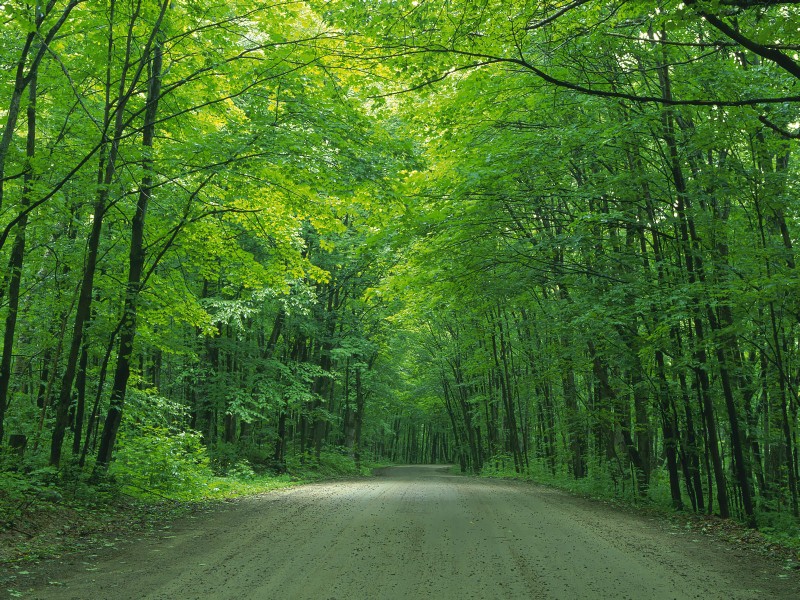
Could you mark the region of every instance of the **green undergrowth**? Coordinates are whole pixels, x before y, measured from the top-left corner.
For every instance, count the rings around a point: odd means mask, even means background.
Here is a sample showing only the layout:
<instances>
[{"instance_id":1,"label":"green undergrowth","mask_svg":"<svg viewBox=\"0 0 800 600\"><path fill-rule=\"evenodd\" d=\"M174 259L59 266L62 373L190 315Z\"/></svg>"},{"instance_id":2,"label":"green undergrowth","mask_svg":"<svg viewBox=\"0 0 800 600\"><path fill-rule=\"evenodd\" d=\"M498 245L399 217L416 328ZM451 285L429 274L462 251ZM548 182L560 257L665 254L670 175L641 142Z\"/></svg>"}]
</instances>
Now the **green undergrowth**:
<instances>
[{"instance_id":1,"label":"green undergrowth","mask_svg":"<svg viewBox=\"0 0 800 600\"><path fill-rule=\"evenodd\" d=\"M752 541L752 531L745 527L744 522L735 518L726 520L707 515L692 512L688 498L684 497L684 511L677 511L673 508L669 485L668 474L662 470L655 470L651 475L651 480L645 497L638 496L631 474L612 473L598 465L589 465L587 477L576 479L565 471L554 471L546 464L533 461L523 473L516 472L511 457L501 456L487 462L479 475L483 477L522 480L557 488L580 496L628 507L652 511L680 520L687 527L695 527L702 532L725 529L725 537L736 538L737 534L731 533L734 529L741 530L741 535ZM791 556L796 561L800 560L800 521L791 514L786 507L774 506L761 506L756 514L758 537L764 541L763 545L784 556Z\"/></svg>"},{"instance_id":2,"label":"green undergrowth","mask_svg":"<svg viewBox=\"0 0 800 600\"><path fill-rule=\"evenodd\" d=\"M125 443L106 475L94 478L90 468L80 469L70 464L58 469L36 465L33 461L14 465L7 460L0 465L0 564L17 565L30 561L112 545L118 540L127 539L137 532L155 529L176 518L212 507L214 503L317 481L371 475L372 464L357 465L351 457L336 451L324 452L319 456L290 457L277 471L241 458L223 468L210 458L197 439L159 439L157 443L144 438L135 443Z\"/></svg>"},{"instance_id":3,"label":"green undergrowth","mask_svg":"<svg viewBox=\"0 0 800 600\"><path fill-rule=\"evenodd\" d=\"M119 435L113 461L107 469L99 470L90 462L81 468L76 460L65 457L58 469L49 466L46 439L27 452L23 458L0 450L0 564L18 563L105 544L117 538L126 539L135 531L152 529L182 515L210 507L215 503L315 481L370 475L373 464L358 464L346 449L332 447L318 455L301 454L288 447L286 461L274 462L274 444L218 444L210 449L204 444L201 433L174 426L174 415L180 416L181 407L171 405L154 416L144 413L134 395L128 420Z\"/></svg>"},{"instance_id":4,"label":"green undergrowth","mask_svg":"<svg viewBox=\"0 0 800 600\"><path fill-rule=\"evenodd\" d=\"M615 473L597 465L588 465L588 476L577 479L564 470L553 469L543 462L531 461L526 469L521 472L516 472L512 459L501 455L486 462L480 476L492 478L513 479L529 481L562 489L581 496L625 504L643 504L669 507L669 489L663 487L658 473L654 473L647 499L638 496L630 473Z\"/></svg>"}]
</instances>

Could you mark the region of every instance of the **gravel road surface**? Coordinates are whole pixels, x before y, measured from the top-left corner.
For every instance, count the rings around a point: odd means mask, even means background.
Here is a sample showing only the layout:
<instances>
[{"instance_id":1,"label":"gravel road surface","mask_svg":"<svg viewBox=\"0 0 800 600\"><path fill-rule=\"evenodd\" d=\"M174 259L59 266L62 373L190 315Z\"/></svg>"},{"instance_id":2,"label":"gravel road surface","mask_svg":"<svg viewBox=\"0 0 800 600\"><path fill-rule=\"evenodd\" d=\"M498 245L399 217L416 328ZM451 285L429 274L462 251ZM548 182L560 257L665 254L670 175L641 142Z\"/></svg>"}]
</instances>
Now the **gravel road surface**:
<instances>
[{"instance_id":1,"label":"gravel road surface","mask_svg":"<svg viewBox=\"0 0 800 600\"><path fill-rule=\"evenodd\" d=\"M461 477L439 466L386 468L377 478L305 486L241 500L181 521L151 537L128 543L102 556L65 559L46 583L23 592L22 598L101 600L255 599L259 600L526 599L745 599L800 598L800 577L746 548L737 548L670 524L664 519L639 515L535 485Z\"/></svg>"}]
</instances>

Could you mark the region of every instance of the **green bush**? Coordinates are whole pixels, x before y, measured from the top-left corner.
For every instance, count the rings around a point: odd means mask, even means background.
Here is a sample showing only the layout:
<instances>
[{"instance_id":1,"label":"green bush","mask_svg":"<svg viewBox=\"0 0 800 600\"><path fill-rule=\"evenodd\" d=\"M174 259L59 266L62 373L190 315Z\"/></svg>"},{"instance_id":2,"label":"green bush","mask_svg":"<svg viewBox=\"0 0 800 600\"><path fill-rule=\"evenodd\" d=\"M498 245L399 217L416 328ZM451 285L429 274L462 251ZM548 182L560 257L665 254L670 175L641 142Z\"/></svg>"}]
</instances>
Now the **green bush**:
<instances>
[{"instance_id":1,"label":"green bush","mask_svg":"<svg viewBox=\"0 0 800 600\"><path fill-rule=\"evenodd\" d=\"M193 498L214 474L210 471L208 455L202 443L200 434L196 432L184 432L174 433L163 427L145 426L137 428L135 432L127 432L121 436L116 457L110 469L110 475L122 485L132 489L132 495L152 495L174 499Z\"/></svg>"},{"instance_id":2,"label":"green bush","mask_svg":"<svg viewBox=\"0 0 800 600\"><path fill-rule=\"evenodd\" d=\"M287 457L286 466L288 472L295 474L302 479L317 479L369 475L370 471L369 467L356 465L354 458L341 448L322 452L318 461L315 455L308 453Z\"/></svg>"},{"instance_id":3,"label":"green bush","mask_svg":"<svg viewBox=\"0 0 800 600\"><path fill-rule=\"evenodd\" d=\"M222 442L216 445L211 452L211 466L215 475L223 477L236 477L242 479L251 479L256 476L281 471L275 467L274 461L269 455L271 450L249 445L234 444Z\"/></svg>"},{"instance_id":4,"label":"green bush","mask_svg":"<svg viewBox=\"0 0 800 600\"><path fill-rule=\"evenodd\" d=\"M246 481L255 479L256 474L253 468L247 460L242 459L230 466L226 474L227 476Z\"/></svg>"},{"instance_id":5,"label":"green bush","mask_svg":"<svg viewBox=\"0 0 800 600\"><path fill-rule=\"evenodd\" d=\"M760 510L757 514L757 522L761 531L770 539L789 546L793 548L800 548L800 522L789 512L785 510L781 511L771 510Z\"/></svg>"},{"instance_id":6,"label":"green bush","mask_svg":"<svg viewBox=\"0 0 800 600\"><path fill-rule=\"evenodd\" d=\"M215 475L220 476L226 476L231 468L240 461L240 455L238 447L234 444L221 442L214 446L210 453L210 465Z\"/></svg>"},{"instance_id":7,"label":"green bush","mask_svg":"<svg viewBox=\"0 0 800 600\"><path fill-rule=\"evenodd\" d=\"M51 467L36 468L32 467L26 470L0 468L0 532L9 527L13 527L17 520L33 511L43 508L49 509L63 500L63 490L58 486L59 482L58 471ZM0 466L3 460L7 456L0 456Z\"/></svg>"},{"instance_id":8,"label":"green bush","mask_svg":"<svg viewBox=\"0 0 800 600\"><path fill-rule=\"evenodd\" d=\"M509 453L497 453L485 461L480 474L485 477L508 478L522 478L521 474L515 471L513 456Z\"/></svg>"}]
</instances>

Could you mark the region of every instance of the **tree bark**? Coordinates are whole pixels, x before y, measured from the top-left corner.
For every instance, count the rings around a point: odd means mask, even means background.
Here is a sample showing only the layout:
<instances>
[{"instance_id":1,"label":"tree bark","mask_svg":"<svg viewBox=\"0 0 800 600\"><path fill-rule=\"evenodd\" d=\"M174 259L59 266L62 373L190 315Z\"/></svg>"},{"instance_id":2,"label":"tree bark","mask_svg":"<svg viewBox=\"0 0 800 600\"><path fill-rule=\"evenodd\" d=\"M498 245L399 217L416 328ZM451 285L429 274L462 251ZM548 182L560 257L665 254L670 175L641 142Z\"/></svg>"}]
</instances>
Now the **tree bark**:
<instances>
[{"instance_id":1,"label":"tree bark","mask_svg":"<svg viewBox=\"0 0 800 600\"><path fill-rule=\"evenodd\" d=\"M707 433L707 447L712 459L720 516L726 518L730 516L727 489L719 448L714 411L711 396L707 354L704 346L705 340L703 323L700 314L699 302L695 299L691 318L695 336L695 353L696 371L700 385L700 393ZM669 166L676 193L676 209L680 239L687 276L690 284L699 281L697 273L699 269L695 249L696 236L690 236L688 208L688 190L681 166L675 132L673 108L667 107L662 110L663 139L667 147ZM663 97L668 100L672 97L670 80L667 68L660 65L658 72Z\"/></svg>"},{"instance_id":2,"label":"tree bark","mask_svg":"<svg viewBox=\"0 0 800 600\"><path fill-rule=\"evenodd\" d=\"M160 95L163 57L160 39L153 48L144 122L142 145L144 153L142 164L143 172L142 182L139 191L135 214L131 226L131 237L129 257L129 272L124 303L118 355L111 393L110 403L102 433L97 459L96 468L103 471L110 462L121 420L130 372L130 366L137 329L138 302L145 259L144 240L144 230L147 210L152 193L153 179L153 165L152 152L158 103Z\"/></svg>"},{"instance_id":3,"label":"tree bark","mask_svg":"<svg viewBox=\"0 0 800 600\"><path fill-rule=\"evenodd\" d=\"M3 338L2 358L0 360L0 445L2 445L4 434L4 416L9 403L9 392L11 376L11 369L20 297L20 290L25 252L28 216L25 212L17 225L16 233L10 254L8 272L10 277L8 291L8 307ZM23 212L30 203L31 186L34 179L33 164L36 146L36 128L37 70L30 73L28 89L26 152L26 171L24 177L21 205ZM2 181L2 168L0 164L0 181ZM37 18L37 29L42 22Z\"/></svg>"}]
</instances>

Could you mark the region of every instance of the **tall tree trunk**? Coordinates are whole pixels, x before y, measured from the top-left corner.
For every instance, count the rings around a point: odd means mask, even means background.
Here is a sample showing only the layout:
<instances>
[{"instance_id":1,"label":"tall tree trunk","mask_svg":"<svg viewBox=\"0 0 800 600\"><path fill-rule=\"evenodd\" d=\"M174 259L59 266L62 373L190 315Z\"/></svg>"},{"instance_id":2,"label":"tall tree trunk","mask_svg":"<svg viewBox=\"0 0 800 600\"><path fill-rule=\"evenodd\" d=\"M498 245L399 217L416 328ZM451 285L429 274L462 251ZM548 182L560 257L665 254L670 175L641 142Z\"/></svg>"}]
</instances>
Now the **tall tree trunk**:
<instances>
[{"instance_id":1,"label":"tall tree trunk","mask_svg":"<svg viewBox=\"0 0 800 600\"><path fill-rule=\"evenodd\" d=\"M157 112L161 86L162 62L161 40L154 45L151 62L142 141L143 151L142 169L143 173L142 182L139 191L135 214L131 226L131 237L129 257L129 272L124 303L119 348L111 392L110 403L102 433L96 464L98 469L105 469L110 462L117 434L119 429L130 372L130 363L133 352L137 326L138 302L145 259L144 240L144 230L147 211L152 192L153 183L153 165L152 152Z\"/></svg>"},{"instance_id":2,"label":"tall tree trunk","mask_svg":"<svg viewBox=\"0 0 800 600\"><path fill-rule=\"evenodd\" d=\"M103 224L109 206L110 188L116 176L120 145L125 131L125 111L128 101L137 92L143 71L150 62L147 58L151 55L159 29L169 2L163 1L150 37L142 50L143 59L135 59L133 55L134 46L140 39L133 30L138 23L136 18L129 20L125 40L125 50L120 73L115 75L112 68L116 52L114 28L109 29L106 59L105 87L106 93L102 147L107 150L105 155L101 152L97 183L97 197L94 205L92 226L87 244L87 253L74 322L72 339L63 376L57 405L50 452L50 464L56 466L60 461L62 444L68 422L68 414L80 348L83 342L91 311L92 295ZM109 23L116 23L116 0L109 0ZM116 79L119 90L115 98L111 98L112 85ZM113 132L109 139L108 134L109 129Z\"/></svg>"},{"instance_id":3,"label":"tall tree trunk","mask_svg":"<svg viewBox=\"0 0 800 600\"><path fill-rule=\"evenodd\" d=\"M91 313L91 306L94 278L98 256L103 220L105 215L107 199L107 193L103 187L95 204L92 227L88 241L87 256L76 311L73 327L72 339L65 369L62 377L60 393L56 406L55 421L51 442L50 459L50 464L56 466L60 463L62 444L68 422L68 412L72 395L72 388L76 372L80 349L83 343L86 325Z\"/></svg>"},{"instance_id":4,"label":"tall tree trunk","mask_svg":"<svg viewBox=\"0 0 800 600\"><path fill-rule=\"evenodd\" d=\"M597 386L600 398L613 407L619 407L620 403L616 393L610 383L608 374L608 370L603 357L599 354L593 342L587 342L589 352L593 359L593 373ZM619 432L625 445L625 449L634 469L638 472L637 479L637 493L641 496L647 496L647 481L644 474L647 469L643 459L634 442L628 424L624 422L619 422Z\"/></svg>"},{"instance_id":5,"label":"tall tree trunk","mask_svg":"<svg viewBox=\"0 0 800 600\"><path fill-rule=\"evenodd\" d=\"M19 306L21 282L25 251L28 217L25 210L30 204L31 185L34 179L33 162L36 146L36 125L37 71L33 71L30 75L27 113L26 164L21 203L23 215L18 223L9 261L8 271L10 278L8 290L8 310L6 318L3 340L2 357L0 361L0 445L2 445L4 434L4 416L9 403L9 392L11 376L11 369ZM41 18L37 16L37 30L41 23ZM2 168L0 168L0 180L2 180Z\"/></svg>"},{"instance_id":6,"label":"tall tree trunk","mask_svg":"<svg viewBox=\"0 0 800 600\"><path fill-rule=\"evenodd\" d=\"M762 247L766 250L770 246L767 233L780 239L783 247L782 260L785 270L792 274L796 268L792 239L784 213L784 204L778 200L786 195L789 158L789 150L784 141L784 151L776 156L773 169L773 158L763 137L759 134L755 148L755 159L765 178L764 193L771 208L771 214L765 214L760 196L756 195L755 204ZM787 371L784 355L792 337L784 331L781 317L775 301L770 299L767 305L769 309L769 326L774 355L773 359L778 386L778 397L781 413L781 429L785 448L784 455L791 508L794 516L800 515L798 496L798 456L793 431L797 419L790 416L792 378ZM767 357L762 351L761 362L762 393L764 398L765 431L769 432L770 413L767 380ZM765 261L765 272L771 279L778 267L768 256ZM762 474L759 479L762 495L766 495L772 479ZM755 460L760 461L760 454L756 440L751 442ZM800 318L797 313L794 318Z\"/></svg>"},{"instance_id":7,"label":"tall tree trunk","mask_svg":"<svg viewBox=\"0 0 800 600\"><path fill-rule=\"evenodd\" d=\"M88 349L85 343L81 350L78 369L76 376L76 386L77 398L73 418L73 439L72 454L77 457L80 453L83 432L85 408L87 371L88 365Z\"/></svg>"},{"instance_id":8,"label":"tall tree trunk","mask_svg":"<svg viewBox=\"0 0 800 600\"><path fill-rule=\"evenodd\" d=\"M468 461L467 454L464 449L463 438L463 434L459 427L458 422L453 405L453 401L447 379L443 372L441 378L442 390L446 409L451 425L453 437L455 444L455 450L457 453L461 472L466 472L468 468Z\"/></svg>"},{"instance_id":9,"label":"tall tree trunk","mask_svg":"<svg viewBox=\"0 0 800 600\"><path fill-rule=\"evenodd\" d=\"M700 391L707 434L707 447L711 455L716 485L720 516L726 518L730 516L726 482L720 454L708 372L708 364L703 323L700 314L699 301L693 301L692 319L696 343L695 355L696 371L700 385ZM676 211L679 222L678 226L687 276L690 284L696 284L698 280L694 236L689 235L688 192L680 161L680 156L675 135L674 115L672 109L669 105L662 110L663 138L668 150L669 167L676 193ZM658 69L663 98L668 101L672 101L671 85L667 68L662 66Z\"/></svg>"},{"instance_id":10,"label":"tall tree trunk","mask_svg":"<svg viewBox=\"0 0 800 600\"><path fill-rule=\"evenodd\" d=\"M672 413L663 352L659 350L655 352L658 385L659 405L664 441L664 449L666 454L672 504L673 508L677 510L683 510L683 503L681 495L677 461L677 448L678 444L677 425Z\"/></svg>"},{"instance_id":11,"label":"tall tree trunk","mask_svg":"<svg viewBox=\"0 0 800 600\"><path fill-rule=\"evenodd\" d=\"M124 109L129 97L125 95L124 90L128 70L130 66L130 55L132 44L130 32L126 50L126 58L119 84L119 94L116 99L116 112L113 124L113 137L108 140L108 130L112 125L111 116L114 108L111 97L112 75L112 65L115 41L112 28L109 32L106 60L106 79L105 84L106 94L103 137L102 143L108 154L101 154L97 177L97 195L93 209L92 225L88 239L86 256L73 326L72 338L56 407L55 418L52 435L49 461L52 466L59 466L63 441L68 423L68 415L80 349L83 343L86 326L90 317L93 287L103 223L106 213L109 195L109 187L116 172L116 163L124 125ZM112 24L115 20L116 1L112 0L109 6L109 20Z\"/></svg>"},{"instance_id":12,"label":"tall tree trunk","mask_svg":"<svg viewBox=\"0 0 800 600\"><path fill-rule=\"evenodd\" d=\"M355 371L356 402L355 413L355 426L353 452L356 465L360 467L362 456L362 434L366 401L362 379L362 367L358 365ZM368 367L370 369L373 359Z\"/></svg>"},{"instance_id":13,"label":"tall tree trunk","mask_svg":"<svg viewBox=\"0 0 800 600\"><path fill-rule=\"evenodd\" d=\"M79 466L83 469L89 451L93 435L96 441L97 430L99 425L100 403L108 370L108 366L115 347L115 340L122 326L121 321L112 333L107 344L103 359L101 364L97 382L97 386L90 416L87 422L87 429L80 455L79 462Z\"/></svg>"},{"instance_id":14,"label":"tall tree trunk","mask_svg":"<svg viewBox=\"0 0 800 600\"><path fill-rule=\"evenodd\" d=\"M520 474L524 468L519 438L519 434L515 409L512 397L511 382L509 370L507 344L501 320L500 308L498 309L497 318L495 323L498 328L498 334L492 333L493 354L500 384L500 389L509 433L508 448L511 452L514 461L515 471ZM497 337L499 337L499 355L498 350Z\"/></svg>"}]
</instances>

